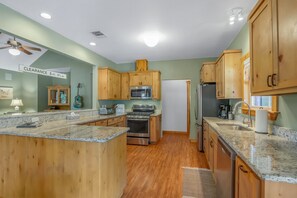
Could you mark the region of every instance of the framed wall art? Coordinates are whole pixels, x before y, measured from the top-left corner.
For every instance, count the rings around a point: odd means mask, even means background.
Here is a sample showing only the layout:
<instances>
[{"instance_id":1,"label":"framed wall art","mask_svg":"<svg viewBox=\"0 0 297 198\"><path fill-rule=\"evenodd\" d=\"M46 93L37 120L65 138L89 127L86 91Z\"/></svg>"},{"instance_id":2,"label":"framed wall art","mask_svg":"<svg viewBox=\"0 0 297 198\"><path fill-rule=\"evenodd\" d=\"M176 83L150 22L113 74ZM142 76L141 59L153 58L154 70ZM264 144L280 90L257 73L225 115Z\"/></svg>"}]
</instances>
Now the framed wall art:
<instances>
[{"instance_id":1,"label":"framed wall art","mask_svg":"<svg viewBox=\"0 0 297 198\"><path fill-rule=\"evenodd\" d=\"M0 86L0 99L13 99L13 87L10 87Z\"/></svg>"}]
</instances>

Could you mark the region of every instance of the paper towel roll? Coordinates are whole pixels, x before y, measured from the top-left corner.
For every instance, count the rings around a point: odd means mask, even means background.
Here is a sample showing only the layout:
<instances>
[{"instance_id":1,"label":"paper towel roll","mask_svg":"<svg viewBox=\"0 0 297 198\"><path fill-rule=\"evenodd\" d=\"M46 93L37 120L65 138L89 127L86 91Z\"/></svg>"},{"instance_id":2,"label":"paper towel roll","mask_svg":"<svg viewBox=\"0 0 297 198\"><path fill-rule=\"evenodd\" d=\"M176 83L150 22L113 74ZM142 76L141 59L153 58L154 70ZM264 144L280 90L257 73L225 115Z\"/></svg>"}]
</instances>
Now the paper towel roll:
<instances>
[{"instance_id":1,"label":"paper towel roll","mask_svg":"<svg viewBox=\"0 0 297 198\"><path fill-rule=\"evenodd\" d=\"M256 110L255 127L255 131L258 133L268 133L268 111L263 109L258 109L260 110Z\"/></svg>"}]
</instances>

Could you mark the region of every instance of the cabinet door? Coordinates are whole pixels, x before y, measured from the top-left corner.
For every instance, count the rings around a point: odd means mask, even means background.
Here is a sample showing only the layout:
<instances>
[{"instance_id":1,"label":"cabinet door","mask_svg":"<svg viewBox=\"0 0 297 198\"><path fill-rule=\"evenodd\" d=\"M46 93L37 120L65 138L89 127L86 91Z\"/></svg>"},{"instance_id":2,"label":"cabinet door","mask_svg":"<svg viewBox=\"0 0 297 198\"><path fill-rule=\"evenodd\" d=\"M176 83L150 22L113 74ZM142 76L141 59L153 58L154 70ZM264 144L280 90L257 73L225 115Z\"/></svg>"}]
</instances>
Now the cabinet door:
<instances>
[{"instance_id":1,"label":"cabinet door","mask_svg":"<svg viewBox=\"0 0 297 198\"><path fill-rule=\"evenodd\" d=\"M121 76L121 99L125 100L129 100L130 96L129 98L130 93L129 84L129 74L127 73L122 73Z\"/></svg>"},{"instance_id":2,"label":"cabinet door","mask_svg":"<svg viewBox=\"0 0 297 198\"><path fill-rule=\"evenodd\" d=\"M140 73L131 73L129 74L130 78L130 86L137 86L141 85L141 77Z\"/></svg>"},{"instance_id":3,"label":"cabinet door","mask_svg":"<svg viewBox=\"0 0 297 198\"><path fill-rule=\"evenodd\" d=\"M273 71L273 40L272 17L272 10L271 1L265 1L259 8L249 21L250 33L250 37L251 55L250 53L251 60L250 65L251 63L251 72L252 84L251 89L252 93L271 90L272 88L271 80Z\"/></svg>"},{"instance_id":4,"label":"cabinet door","mask_svg":"<svg viewBox=\"0 0 297 198\"><path fill-rule=\"evenodd\" d=\"M213 172L214 170L214 141L210 136L209 139L209 166L211 171Z\"/></svg>"},{"instance_id":5,"label":"cabinet door","mask_svg":"<svg viewBox=\"0 0 297 198\"><path fill-rule=\"evenodd\" d=\"M276 64L275 71L276 76L274 76L276 86L274 89L286 88L295 87L297 86L297 30L297 10L296 12L297 4L297 0L279 0L275 2L277 2L278 20L278 49L279 53L278 60L278 64Z\"/></svg>"},{"instance_id":6,"label":"cabinet door","mask_svg":"<svg viewBox=\"0 0 297 198\"><path fill-rule=\"evenodd\" d=\"M236 160L236 175L235 198L260 198L261 196L261 181L251 170L241 159L237 157Z\"/></svg>"},{"instance_id":7,"label":"cabinet door","mask_svg":"<svg viewBox=\"0 0 297 198\"><path fill-rule=\"evenodd\" d=\"M208 63L203 65L200 71L200 82L203 83L211 83L216 82L216 67L215 63Z\"/></svg>"},{"instance_id":8,"label":"cabinet door","mask_svg":"<svg viewBox=\"0 0 297 198\"><path fill-rule=\"evenodd\" d=\"M144 72L146 73L142 73L141 76L141 85L143 85L152 86L153 84L153 77L152 72Z\"/></svg>"},{"instance_id":9,"label":"cabinet door","mask_svg":"<svg viewBox=\"0 0 297 198\"><path fill-rule=\"evenodd\" d=\"M216 94L217 98L224 98L225 94L224 87L224 57L225 56L221 57L216 66Z\"/></svg>"},{"instance_id":10,"label":"cabinet door","mask_svg":"<svg viewBox=\"0 0 297 198\"><path fill-rule=\"evenodd\" d=\"M203 145L205 156L207 160L208 164L209 162L209 134L208 129L209 131L209 126L206 121L203 120Z\"/></svg>"},{"instance_id":11,"label":"cabinet door","mask_svg":"<svg viewBox=\"0 0 297 198\"><path fill-rule=\"evenodd\" d=\"M153 78L152 76L153 81L152 84L153 82L152 93L153 99L155 99L160 100L161 98L161 79L160 72L152 72Z\"/></svg>"},{"instance_id":12,"label":"cabinet door","mask_svg":"<svg viewBox=\"0 0 297 198\"><path fill-rule=\"evenodd\" d=\"M161 115L157 115L159 116L152 116L150 119L150 142L152 143L156 143L160 140L161 132Z\"/></svg>"},{"instance_id":13,"label":"cabinet door","mask_svg":"<svg viewBox=\"0 0 297 198\"><path fill-rule=\"evenodd\" d=\"M108 71L108 98L111 99L120 99L121 91L120 86L121 88L121 75L119 73L109 70Z\"/></svg>"}]
</instances>

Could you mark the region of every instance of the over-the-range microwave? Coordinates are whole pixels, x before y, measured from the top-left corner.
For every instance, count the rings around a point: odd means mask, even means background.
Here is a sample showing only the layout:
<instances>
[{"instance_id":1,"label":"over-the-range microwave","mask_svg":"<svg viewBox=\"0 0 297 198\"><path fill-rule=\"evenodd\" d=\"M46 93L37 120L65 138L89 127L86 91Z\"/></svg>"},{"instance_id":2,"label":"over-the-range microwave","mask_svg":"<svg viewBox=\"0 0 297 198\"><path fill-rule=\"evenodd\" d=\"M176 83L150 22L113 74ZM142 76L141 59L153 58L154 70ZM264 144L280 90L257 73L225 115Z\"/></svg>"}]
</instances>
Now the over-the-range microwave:
<instances>
[{"instance_id":1,"label":"over-the-range microwave","mask_svg":"<svg viewBox=\"0 0 297 198\"><path fill-rule=\"evenodd\" d=\"M152 99L152 87L150 86L134 86L130 87L130 99Z\"/></svg>"}]
</instances>

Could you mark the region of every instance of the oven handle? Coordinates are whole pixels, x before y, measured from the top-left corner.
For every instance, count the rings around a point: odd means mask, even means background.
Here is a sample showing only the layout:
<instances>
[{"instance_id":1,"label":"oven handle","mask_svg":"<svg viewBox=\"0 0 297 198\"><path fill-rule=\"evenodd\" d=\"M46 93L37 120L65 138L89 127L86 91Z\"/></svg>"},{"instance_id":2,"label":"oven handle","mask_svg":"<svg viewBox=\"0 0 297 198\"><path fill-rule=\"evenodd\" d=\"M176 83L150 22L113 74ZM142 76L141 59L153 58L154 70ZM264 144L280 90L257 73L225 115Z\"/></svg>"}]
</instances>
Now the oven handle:
<instances>
[{"instance_id":1,"label":"oven handle","mask_svg":"<svg viewBox=\"0 0 297 198\"><path fill-rule=\"evenodd\" d=\"M149 119L150 118L146 119L144 119L138 118L140 119L134 118L130 119L132 118L128 118L127 121L148 121Z\"/></svg>"}]
</instances>

